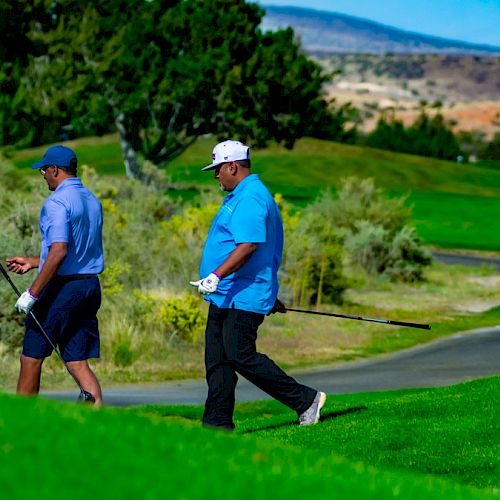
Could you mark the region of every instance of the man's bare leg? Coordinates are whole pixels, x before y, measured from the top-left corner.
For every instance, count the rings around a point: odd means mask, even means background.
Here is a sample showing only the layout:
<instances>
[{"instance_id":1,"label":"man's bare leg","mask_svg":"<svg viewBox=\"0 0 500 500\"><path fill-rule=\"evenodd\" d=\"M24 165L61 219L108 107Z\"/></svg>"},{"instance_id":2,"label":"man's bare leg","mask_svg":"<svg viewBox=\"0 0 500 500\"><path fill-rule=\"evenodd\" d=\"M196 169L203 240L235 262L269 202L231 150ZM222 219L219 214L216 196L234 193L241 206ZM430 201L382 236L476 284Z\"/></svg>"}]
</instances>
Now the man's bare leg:
<instances>
[{"instance_id":1,"label":"man's bare leg","mask_svg":"<svg viewBox=\"0 0 500 500\"><path fill-rule=\"evenodd\" d=\"M82 388L90 393L94 396L96 405L102 405L102 393L100 385L97 378L91 369L87 361L83 360L84 361L75 361L67 362L68 367L79 382Z\"/></svg>"},{"instance_id":2,"label":"man's bare leg","mask_svg":"<svg viewBox=\"0 0 500 500\"><path fill-rule=\"evenodd\" d=\"M16 392L23 395L38 395L40 387L41 370L44 359L32 358L22 354L20 358L20 372Z\"/></svg>"}]
</instances>

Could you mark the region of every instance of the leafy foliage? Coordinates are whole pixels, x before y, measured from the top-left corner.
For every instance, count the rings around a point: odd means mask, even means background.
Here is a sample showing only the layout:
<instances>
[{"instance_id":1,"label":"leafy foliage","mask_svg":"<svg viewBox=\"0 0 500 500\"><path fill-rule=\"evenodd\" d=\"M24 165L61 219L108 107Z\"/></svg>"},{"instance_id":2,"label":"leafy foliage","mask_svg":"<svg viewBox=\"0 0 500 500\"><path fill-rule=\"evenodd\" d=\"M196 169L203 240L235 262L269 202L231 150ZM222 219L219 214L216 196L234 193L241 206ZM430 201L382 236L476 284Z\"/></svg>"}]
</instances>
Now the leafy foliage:
<instances>
[{"instance_id":1,"label":"leafy foliage","mask_svg":"<svg viewBox=\"0 0 500 500\"><path fill-rule=\"evenodd\" d=\"M353 264L359 265L369 273L375 275L384 275L392 280L415 281L422 279L423 268L431 262L430 254L422 245L414 229L406 225L412 210L405 205L406 197L394 198L386 198L380 189L376 188L373 179L360 179L353 177L343 180L336 199L328 191L315 203L307 208L317 215L319 221L337 235L337 241L341 242L347 259Z\"/></svg>"},{"instance_id":2,"label":"leafy foliage","mask_svg":"<svg viewBox=\"0 0 500 500\"><path fill-rule=\"evenodd\" d=\"M479 158L485 160L500 160L500 133L497 132L491 140L481 147L478 153Z\"/></svg>"},{"instance_id":3,"label":"leafy foliage","mask_svg":"<svg viewBox=\"0 0 500 500\"><path fill-rule=\"evenodd\" d=\"M262 33L259 27L264 12L256 4L238 0L195 0L188 2L177 0L143 1L60 0L50 4L37 0L37 14L29 18L19 37L37 48L28 51L22 64L21 56L15 60L8 76L4 67L0 74L0 85L16 87L10 94L20 97L20 110L27 116L34 110L40 121L27 130L12 129L10 136L4 134L3 143L17 142L23 132L25 143L36 144L58 137L62 127L79 136L101 134L114 129L118 130L127 173L130 177L143 178L142 157L160 166L179 155L202 134L212 133L221 138L235 137L261 147L272 139L291 148L298 137L316 133L327 138L342 137L345 119L343 110L336 113L321 96L322 85L328 77L322 73L319 65L310 60L300 51L291 29ZM9 100L0 101L0 113L9 111ZM17 2L20 17L26 15L28 8ZM13 42L6 40L3 46L5 51Z\"/></svg>"},{"instance_id":4,"label":"leafy foliage","mask_svg":"<svg viewBox=\"0 0 500 500\"><path fill-rule=\"evenodd\" d=\"M431 118L423 111L411 126L405 127L402 122L394 118L380 118L375 129L366 138L367 145L378 148L450 160L456 160L462 153L456 138L446 124L443 115L438 113Z\"/></svg>"},{"instance_id":5,"label":"leafy foliage","mask_svg":"<svg viewBox=\"0 0 500 500\"><path fill-rule=\"evenodd\" d=\"M368 221L362 220L357 223L356 232L351 233L346 240L346 250L352 262L361 266L373 275L385 275L392 279L406 281L417 281L422 279L423 266L430 264L431 258L429 252L421 246L414 228L404 226L393 234L388 230L381 226L374 225Z\"/></svg>"},{"instance_id":6,"label":"leafy foliage","mask_svg":"<svg viewBox=\"0 0 500 500\"><path fill-rule=\"evenodd\" d=\"M343 274L342 265L342 240L332 224L327 220L313 207L308 207L290 224L286 224L290 217L285 217L285 245L283 264L281 272L283 289L280 293L285 300L295 305L305 306L313 304L317 306L323 304L342 303L342 293L347 287L347 281ZM286 214L289 209L285 206L283 210Z\"/></svg>"}]
</instances>

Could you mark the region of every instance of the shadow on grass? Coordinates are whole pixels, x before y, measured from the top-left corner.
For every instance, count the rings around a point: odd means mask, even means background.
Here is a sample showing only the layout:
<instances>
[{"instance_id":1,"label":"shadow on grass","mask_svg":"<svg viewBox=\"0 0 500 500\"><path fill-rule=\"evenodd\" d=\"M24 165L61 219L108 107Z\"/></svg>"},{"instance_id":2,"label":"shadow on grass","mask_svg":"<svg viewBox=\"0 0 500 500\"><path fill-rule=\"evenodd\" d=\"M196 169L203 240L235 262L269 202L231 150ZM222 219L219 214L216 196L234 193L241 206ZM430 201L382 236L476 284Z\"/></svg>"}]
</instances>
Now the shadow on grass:
<instances>
[{"instance_id":1,"label":"shadow on grass","mask_svg":"<svg viewBox=\"0 0 500 500\"><path fill-rule=\"evenodd\" d=\"M320 423L325 421L330 420L344 416L349 414L358 412L368 410L368 407L364 406L359 406L337 411L326 413L320 416ZM259 427L257 428L244 431L242 434L246 434L251 433L268 430L272 430L293 425L297 425L295 421L293 422L284 422L279 424Z\"/></svg>"}]
</instances>

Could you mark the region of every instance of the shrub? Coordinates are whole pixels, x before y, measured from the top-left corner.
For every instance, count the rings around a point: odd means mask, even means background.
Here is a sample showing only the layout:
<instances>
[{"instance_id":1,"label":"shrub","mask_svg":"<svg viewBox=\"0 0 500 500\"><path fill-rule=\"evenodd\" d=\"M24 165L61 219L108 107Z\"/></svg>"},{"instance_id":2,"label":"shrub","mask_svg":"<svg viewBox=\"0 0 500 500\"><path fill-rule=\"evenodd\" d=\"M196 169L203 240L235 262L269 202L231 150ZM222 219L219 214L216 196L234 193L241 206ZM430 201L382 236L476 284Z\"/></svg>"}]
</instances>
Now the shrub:
<instances>
[{"instance_id":1,"label":"shrub","mask_svg":"<svg viewBox=\"0 0 500 500\"><path fill-rule=\"evenodd\" d=\"M290 301L295 305L319 305L323 303L342 303L342 292L347 288L347 281L342 272L342 242L330 220L324 218L322 213L318 211L316 206L312 205L294 219L285 212L285 220L293 222L285 226L285 245L283 263L281 274L283 290L282 296L285 301Z\"/></svg>"},{"instance_id":2,"label":"shrub","mask_svg":"<svg viewBox=\"0 0 500 500\"><path fill-rule=\"evenodd\" d=\"M170 341L176 338L192 343L200 339L201 329L205 325L205 320L200 309L200 299L190 294L185 294L184 296L170 299L166 301L159 309L159 319L166 332L168 332Z\"/></svg>"},{"instance_id":3,"label":"shrub","mask_svg":"<svg viewBox=\"0 0 500 500\"><path fill-rule=\"evenodd\" d=\"M345 234L346 230L355 231L356 223L361 220L366 220L392 231L402 227L411 215L411 208L404 205L407 197L391 198L386 197L380 189L376 188L373 178L361 179L354 177L349 177L341 180L340 188L335 199L331 192L323 192L316 202L312 205L311 209L319 213L322 217L336 228L340 233Z\"/></svg>"},{"instance_id":4,"label":"shrub","mask_svg":"<svg viewBox=\"0 0 500 500\"><path fill-rule=\"evenodd\" d=\"M126 340L121 340L114 348L113 360L115 365L125 367L132 365L136 358L134 351L132 349L130 342Z\"/></svg>"},{"instance_id":5,"label":"shrub","mask_svg":"<svg viewBox=\"0 0 500 500\"><path fill-rule=\"evenodd\" d=\"M412 208L405 206L406 197L388 198L375 185L373 179L360 179L353 177L342 180L336 199L330 192L323 193L317 201L307 209L312 213L317 213L318 223L309 223L317 236L328 229L331 235L326 241L331 243L335 240L338 245L343 245L344 253L350 261L363 267L371 274L381 274L393 280L414 281L422 279L423 268L431 262L430 253L423 248L415 230L407 225ZM337 293L341 294L346 284L338 270L333 282L339 285ZM324 238L316 243L318 248L324 247L325 242ZM319 228L323 223L323 229Z\"/></svg>"},{"instance_id":6,"label":"shrub","mask_svg":"<svg viewBox=\"0 0 500 500\"><path fill-rule=\"evenodd\" d=\"M156 292L152 291L135 291L134 296L137 301L135 308L136 312L140 312L142 316L144 323L143 327L145 331L158 331L168 344L175 340L178 340L189 343L196 343L201 337L201 331L205 323L205 319L200 308L200 300L198 297L188 293L175 297L165 297L165 291L160 291Z\"/></svg>"},{"instance_id":7,"label":"shrub","mask_svg":"<svg viewBox=\"0 0 500 500\"><path fill-rule=\"evenodd\" d=\"M422 280L423 268L431 262L431 255L426 249L422 247L414 228L404 226L394 234L382 227L374 225L368 221L358 221L357 226L357 231L348 235L346 239L345 246L352 262L360 265L371 274L378 274L387 276L392 280L410 282Z\"/></svg>"}]
</instances>

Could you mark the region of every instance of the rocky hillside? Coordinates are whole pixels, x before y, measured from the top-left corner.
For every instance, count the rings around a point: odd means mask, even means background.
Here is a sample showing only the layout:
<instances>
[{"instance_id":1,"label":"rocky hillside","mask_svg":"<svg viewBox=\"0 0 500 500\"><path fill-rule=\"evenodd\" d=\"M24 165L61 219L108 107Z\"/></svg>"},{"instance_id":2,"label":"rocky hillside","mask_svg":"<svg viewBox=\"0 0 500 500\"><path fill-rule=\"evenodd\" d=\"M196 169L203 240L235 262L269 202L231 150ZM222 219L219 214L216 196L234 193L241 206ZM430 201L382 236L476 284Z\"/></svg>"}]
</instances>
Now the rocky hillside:
<instances>
[{"instance_id":1,"label":"rocky hillside","mask_svg":"<svg viewBox=\"0 0 500 500\"><path fill-rule=\"evenodd\" d=\"M409 54L427 54L431 53L462 54L495 54L500 55L500 47L494 47L451 40L406 31L364 19L341 14L294 7L264 6L266 13L263 23L263 29L275 29L291 26L299 36L306 51L318 55L359 52L378 54L392 53Z\"/></svg>"}]
</instances>

